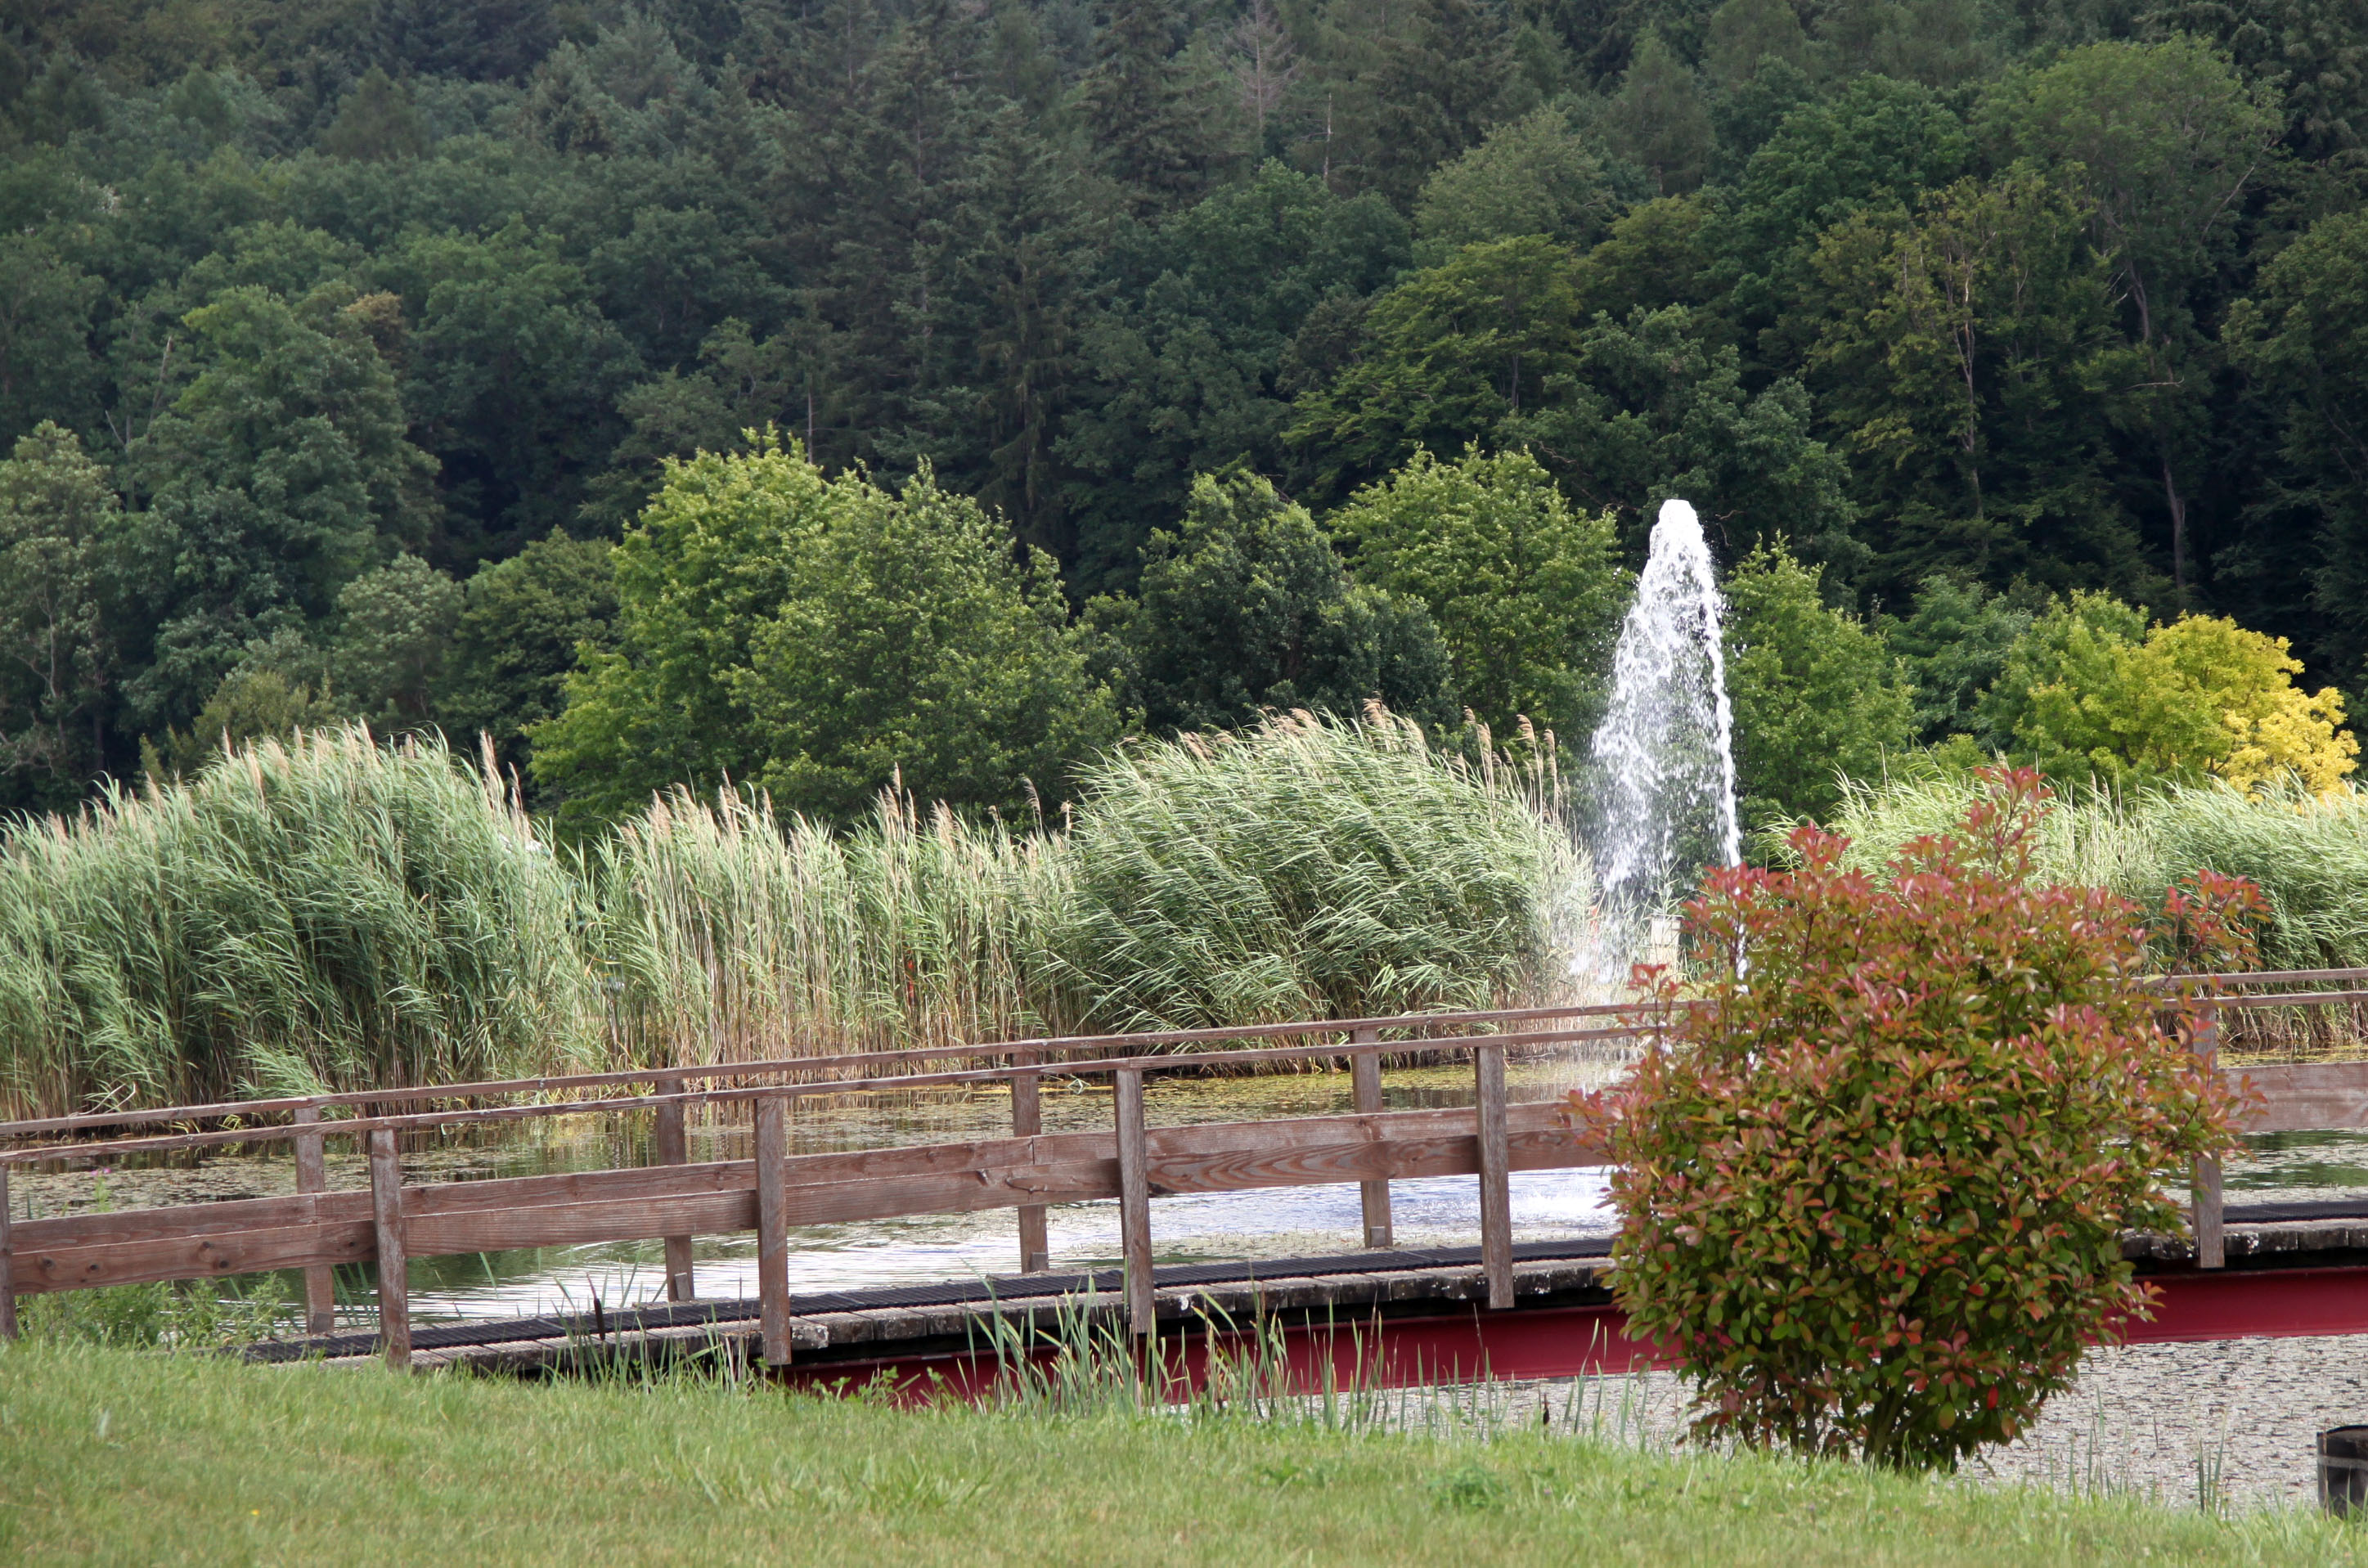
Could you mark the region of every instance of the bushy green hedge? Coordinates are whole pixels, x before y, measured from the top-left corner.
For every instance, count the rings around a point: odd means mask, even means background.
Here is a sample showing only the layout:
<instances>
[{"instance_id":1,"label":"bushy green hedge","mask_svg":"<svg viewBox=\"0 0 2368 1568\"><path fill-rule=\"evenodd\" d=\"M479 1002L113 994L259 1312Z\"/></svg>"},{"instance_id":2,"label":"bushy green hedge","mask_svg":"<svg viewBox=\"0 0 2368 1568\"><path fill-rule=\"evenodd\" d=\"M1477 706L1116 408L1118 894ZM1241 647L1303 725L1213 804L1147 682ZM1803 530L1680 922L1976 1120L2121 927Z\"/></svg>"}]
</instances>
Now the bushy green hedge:
<instances>
[{"instance_id":1,"label":"bushy green hedge","mask_svg":"<svg viewBox=\"0 0 2368 1568\"><path fill-rule=\"evenodd\" d=\"M2150 937L2139 907L2102 889L2048 882L2037 875L2029 840L2039 817L2036 774L2023 772L1971 803L1951 833L1911 840L1872 878L1848 866L1845 841L1811 826L1793 833L1796 869L1718 869L1686 912L1686 945L1697 966L1671 1012L1670 1033L1603 1102L1580 1105L1607 1120L1617 1210L1616 1290L1634 1330L1668 1346L1697 1388L1698 1431L1911 1468L1941 1467L2028 1428L2047 1398L2069 1386L2086 1350L2148 1305L2116 1243L2125 1228L2180 1233L2182 1215L2164 1187L2231 1142L2235 1096L2158 1017L2166 998L2133 990ZM2166 909L2203 963L2242 962L2251 888L2205 877ZM1657 994L1674 1006L1681 991L1665 972Z\"/></svg>"}]
</instances>

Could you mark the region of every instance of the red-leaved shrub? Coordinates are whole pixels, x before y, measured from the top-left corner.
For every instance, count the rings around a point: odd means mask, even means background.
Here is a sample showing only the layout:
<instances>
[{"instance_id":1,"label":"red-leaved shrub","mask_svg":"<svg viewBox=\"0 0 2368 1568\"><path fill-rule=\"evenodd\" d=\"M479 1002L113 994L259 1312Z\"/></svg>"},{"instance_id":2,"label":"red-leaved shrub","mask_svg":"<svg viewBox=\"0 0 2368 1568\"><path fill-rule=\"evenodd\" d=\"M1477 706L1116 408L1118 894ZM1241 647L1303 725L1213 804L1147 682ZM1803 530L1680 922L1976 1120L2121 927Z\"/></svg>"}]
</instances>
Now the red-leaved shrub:
<instances>
[{"instance_id":1,"label":"red-leaved shrub","mask_svg":"<svg viewBox=\"0 0 2368 1568\"><path fill-rule=\"evenodd\" d=\"M1576 1108L1609 1137L1622 1230L1614 1249L1616 1292L1634 1331L1663 1343L1697 1386L1697 1435L1858 1455L1894 1466L1949 1466L1982 1444L2011 1438L2074 1376L2084 1349L2150 1308L2118 1245L2126 1227L2179 1233L2184 1221L2162 1184L2231 1144L2232 1096L2192 1051L2192 998L2140 989L2150 934L2137 908L2099 889L2033 885L2028 838L2047 800L2035 773L1998 773L1956 835L1907 845L1882 878L1843 869L1844 840L1808 827L1792 835L1798 869L1716 870L1685 911L1689 977L1638 971L1666 1007L1667 1035L1622 1085ZM2168 913L2180 959L2241 963L2260 895L2249 884L2207 875L2190 881Z\"/></svg>"}]
</instances>

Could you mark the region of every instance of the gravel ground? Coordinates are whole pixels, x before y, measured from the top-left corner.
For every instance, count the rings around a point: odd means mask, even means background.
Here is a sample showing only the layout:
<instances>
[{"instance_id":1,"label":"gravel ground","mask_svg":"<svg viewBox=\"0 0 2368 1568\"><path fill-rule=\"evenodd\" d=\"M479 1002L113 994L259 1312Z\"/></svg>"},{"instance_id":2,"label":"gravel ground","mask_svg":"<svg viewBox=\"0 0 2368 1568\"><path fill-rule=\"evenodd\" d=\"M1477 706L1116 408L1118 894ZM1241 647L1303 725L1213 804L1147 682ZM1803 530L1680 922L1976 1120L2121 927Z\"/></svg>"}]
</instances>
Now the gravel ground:
<instances>
[{"instance_id":1,"label":"gravel ground","mask_svg":"<svg viewBox=\"0 0 2368 1568\"><path fill-rule=\"evenodd\" d=\"M2135 1492L2171 1506L2194 1506L2207 1497L2230 1509L2316 1505L2314 1436L2331 1426L2368 1423L2368 1335L2274 1338L2134 1346L2095 1351L2076 1389L2052 1401L2036 1427L2017 1442L1968 1463L1967 1477L1996 1484L2024 1483L2088 1492ZM1613 1378L1508 1383L1481 1399L1471 1391L1440 1391L1430 1401L1417 1397L1395 1419L1406 1425L1541 1423L1656 1448L1673 1444L1685 1428L1684 1386L1672 1373L1650 1372Z\"/></svg>"},{"instance_id":2,"label":"gravel ground","mask_svg":"<svg viewBox=\"0 0 2368 1568\"><path fill-rule=\"evenodd\" d=\"M1988 1459L1979 1471L2004 1480L2146 1492L2168 1502L2217 1501L2237 1507L2316 1503L2315 1434L2333 1426L2368 1422L2368 1335L2269 1338L2133 1346L2095 1352L2077 1388L2051 1403L2032 1433Z\"/></svg>"}]
</instances>

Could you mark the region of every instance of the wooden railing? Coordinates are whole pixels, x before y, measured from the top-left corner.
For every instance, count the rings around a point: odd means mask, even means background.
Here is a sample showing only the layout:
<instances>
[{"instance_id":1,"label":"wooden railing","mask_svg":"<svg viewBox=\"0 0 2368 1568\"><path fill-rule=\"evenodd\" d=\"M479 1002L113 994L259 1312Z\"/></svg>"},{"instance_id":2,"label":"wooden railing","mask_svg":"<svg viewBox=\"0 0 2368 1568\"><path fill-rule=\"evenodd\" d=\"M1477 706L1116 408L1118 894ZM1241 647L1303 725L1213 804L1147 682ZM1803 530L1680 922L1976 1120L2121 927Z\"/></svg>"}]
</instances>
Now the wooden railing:
<instances>
[{"instance_id":1,"label":"wooden railing","mask_svg":"<svg viewBox=\"0 0 2368 1568\"><path fill-rule=\"evenodd\" d=\"M755 1231L763 1357L777 1365L790 1358L789 1226L1015 1208L1022 1270L1046 1267L1046 1205L1115 1197L1120 1202L1125 1312L1137 1333L1153 1322L1151 1196L1359 1182L1366 1246L1390 1248L1392 1180L1471 1173L1479 1176L1483 1267L1491 1308L1513 1304L1509 1173L1598 1165L1604 1156L1564 1127L1558 1104L1508 1101L1506 1053L1638 1037L1660 1027L1644 1006L1598 1005L1368 1018L998 1043L567 1075L36 1119L1 1124L0 1202L0 1335L14 1335L17 1296L130 1283L302 1269L309 1331L331 1330L331 1268L338 1263L377 1263L380 1339L391 1362L409 1364L405 1259L512 1248L663 1239L668 1298L693 1300L692 1236ZM46 1219L11 1220L7 1171L35 1162L275 1142L293 1144L298 1191L290 1196ZM582 1113L653 1112L657 1165L454 1183L406 1185L397 1157L396 1134ZM1002 1082L1012 1085L1009 1136L848 1153L790 1155L786 1111L798 1097ZM1349 1064L1355 1111L1344 1115L1150 1128L1144 1119L1144 1074L1168 1069L1344 1062ZM2248 1131L2368 1126L2368 1062L2280 1064L2228 1070L2262 1092ZM1413 1051L1469 1053L1475 1080L1472 1109L1383 1111L1381 1058ZM2188 978L2177 981L2214 994L2197 1045L2216 1048L2219 1009L2368 1002L2368 989L2278 993L2264 986L2368 981L2368 970ZM1044 1074L1114 1080L1110 1131L1043 1134L1039 1087ZM752 1106L752 1159L689 1164L685 1115L695 1107ZM2199 1165L2194 1191L2198 1263L2223 1263L2218 1168ZM368 1190L327 1192L322 1143L329 1136L356 1138L368 1154ZM389 1107L523 1097L529 1103L403 1111ZM1291 1043L1176 1054L1177 1050L1245 1040ZM100 1129L168 1128L93 1140Z\"/></svg>"},{"instance_id":2,"label":"wooden railing","mask_svg":"<svg viewBox=\"0 0 2368 1568\"><path fill-rule=\"evenodd\" d=\"M1046 1267L1046 1205L1118 1198L1129 1320L1146 1332L1152 1318L1149 1197L1158 1194L1360 1181L1368 1244L1389 1246L1391 1179L1473 1173L1481 1176L1484 1248L1492 1304L1511 1304L1510 1170L1597 1163L1561 1129L1555 1105L1507 1105L1505 1052L1631 1038L1648 1028L1634 1006L1593 1005L1055 1039L497 1081L35 1119L0 1124L0 1140L158 1125L175 1131L0 1149L0 1334L15 1333L15 1298L51 1290L302 1268L309 1328L328 1331L333 1265L376 1261L381 1338L390 1360L408 1364L410 1331L403 1267L410 1256L663 1238L669 1299L692 1300L691 1237L756 1230L761 1335L768 1362L789 1358L788 1227L1007 1207L1019 1210L1022 1269ZM293 1196L11 1222L6 1175L11 1166L70 1155L87 1158L284 1142L295 1145L299 1191ZM582 1113L655 1112L656 1166L432 1185L404 1183L396 1134ZM790 1156L786 1108L794 1097L993 1083L1012 1085L1012 1135L926 1146ZM1143 1080L1148 1072L1346 1060L1351 1064L1355 1114L1152 1129L1144 1121ZM1469 1051L1476 1075L1474 1110L1382 1111L1380 1058L1413 1051ZM1108 1132L1042 1134L1039 1085L1045 1074L1114 1079L1113 1125ZM746 1102L754 1108L753 1159L689 1164L686 1112ZM323 1139L353 1137L368 1151L369 1191L325 1192ZM521 1097L531 1103L401 1112L391 1105ZM1246 1039L1295 1042L1228 1051L1178 1050Z\"/></svg>"}]
</instances>

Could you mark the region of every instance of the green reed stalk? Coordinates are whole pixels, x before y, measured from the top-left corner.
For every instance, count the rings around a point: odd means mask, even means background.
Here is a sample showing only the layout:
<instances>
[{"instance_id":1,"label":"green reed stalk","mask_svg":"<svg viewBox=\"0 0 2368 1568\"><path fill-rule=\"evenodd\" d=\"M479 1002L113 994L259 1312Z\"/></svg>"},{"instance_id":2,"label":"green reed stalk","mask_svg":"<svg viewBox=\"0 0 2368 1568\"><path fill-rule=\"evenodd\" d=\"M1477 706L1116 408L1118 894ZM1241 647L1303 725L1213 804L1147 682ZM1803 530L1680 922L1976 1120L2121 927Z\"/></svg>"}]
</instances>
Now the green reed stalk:
<instances>
[{"instance_id":1,"label":"green reed stalk","mask_svg":"<svg viewBox=\"0 0 2368 1568\"><path fill-rule=\"evenodd\" d=\"M2274 969L2368 966L2368 792L2353 785L2320 797L2291 786L2248 794L2214 780L2121 794L2094 793L2068 798L2049 812L2041 828L2040 870L2051 880L2109 887L2148 909L2158 907L2168 886L2201 868L2250 878L2263 889L2272 915L2262 942L2262 962ZM1942 830L1964 812L1976 786L1970 779L1921 778L1852 786L1831 824L1854 841L1853 857L1870 867L1880 865L1907 839Z\"/></svg>"}]
</instances>

